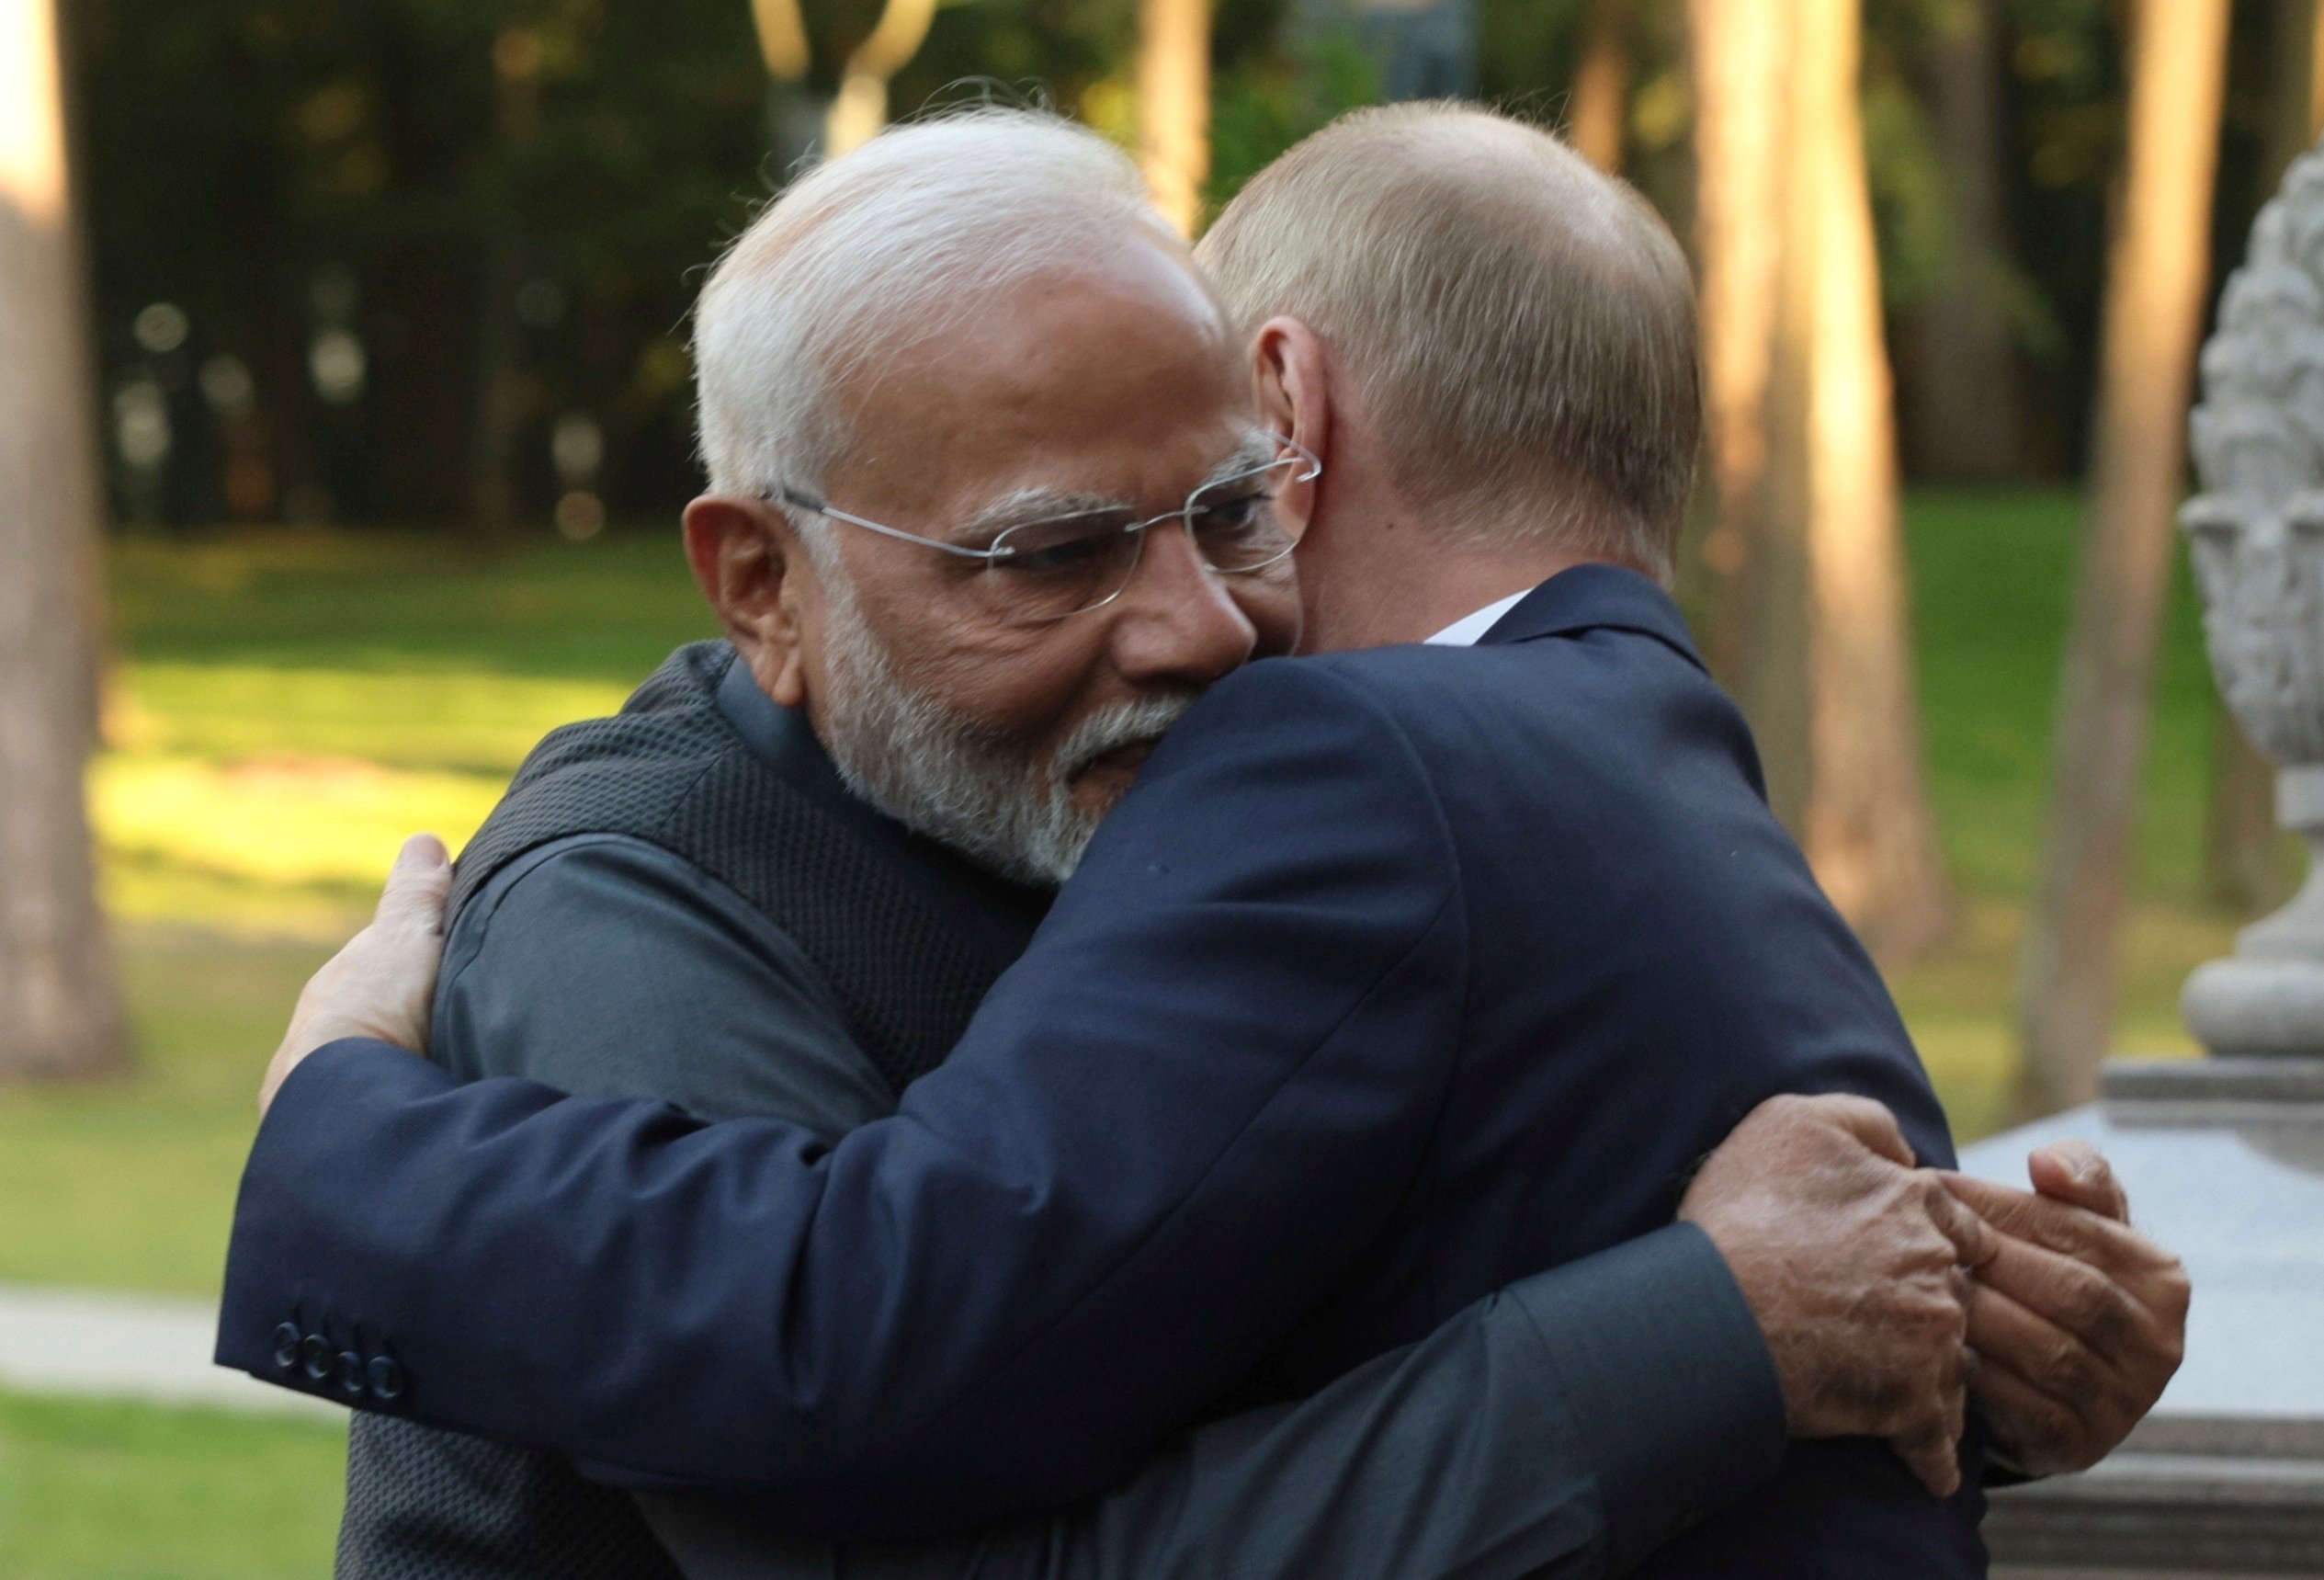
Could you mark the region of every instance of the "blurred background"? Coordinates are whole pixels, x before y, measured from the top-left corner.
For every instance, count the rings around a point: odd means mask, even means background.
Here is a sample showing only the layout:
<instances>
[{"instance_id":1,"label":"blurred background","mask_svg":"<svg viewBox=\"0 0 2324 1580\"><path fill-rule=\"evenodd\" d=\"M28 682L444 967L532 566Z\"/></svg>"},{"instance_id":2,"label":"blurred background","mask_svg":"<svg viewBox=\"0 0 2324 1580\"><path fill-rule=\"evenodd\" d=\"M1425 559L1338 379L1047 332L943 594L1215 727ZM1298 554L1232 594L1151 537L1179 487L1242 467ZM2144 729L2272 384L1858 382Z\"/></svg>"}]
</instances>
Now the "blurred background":
<instances>
[{"instance_id":1,"label":"blurred background","mask_svg":"<svg viewBox=\"0 0 2324 1580\"><path fill-rule=\"evenodd\" d=\"M1694 251L1703 286L1710 435L1680 590L1709 652L1760 730L1774 800L1883 962L1964 1140L2086 1097L2101 1054L2191 1055L2174 1002L2184 973L2288 892L2299 868L2269 815L2270 776L2216 701L2175 527L2197 344L2260 205L2319 127L2318 0L0 0L0 1294L119 1290L211 1297L257 1075L301 981L356 925L404 832L470 833L532 742L560 722L608 711L673 644L709 632L675 532L695 481L686 313L705 265L793 169L928 105L986 97L1052 104L1138 149L1165 211L1192 232L1273 155L1341 110L1389 97L1469 95L1550 123L1647 194ZM0 1572L16 1576L322 1574L336 1520L341 1426L0 1391Z\"/></svg>"}]
</instances>

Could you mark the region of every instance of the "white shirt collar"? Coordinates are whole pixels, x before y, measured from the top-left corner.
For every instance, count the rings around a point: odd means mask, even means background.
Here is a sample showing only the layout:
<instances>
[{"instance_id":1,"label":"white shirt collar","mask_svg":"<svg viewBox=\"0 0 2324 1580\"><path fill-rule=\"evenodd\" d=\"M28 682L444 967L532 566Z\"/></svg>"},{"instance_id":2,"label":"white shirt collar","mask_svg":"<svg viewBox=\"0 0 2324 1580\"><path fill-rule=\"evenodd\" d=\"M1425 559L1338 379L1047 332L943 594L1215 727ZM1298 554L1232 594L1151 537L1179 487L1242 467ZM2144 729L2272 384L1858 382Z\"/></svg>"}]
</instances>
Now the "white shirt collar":
<instances>
[{"instance_id":1,"label":"white shirt collar","mask_svg":"<svg viewBox=\"0 0 2324 1580\"><path fill-rule=\"evenodd\" d=\"M1494 602L1452 623L1425 640L1427 644L1456 646L1472 646L1534 589L1527 588Z\"/></svg>"}]
</instances>

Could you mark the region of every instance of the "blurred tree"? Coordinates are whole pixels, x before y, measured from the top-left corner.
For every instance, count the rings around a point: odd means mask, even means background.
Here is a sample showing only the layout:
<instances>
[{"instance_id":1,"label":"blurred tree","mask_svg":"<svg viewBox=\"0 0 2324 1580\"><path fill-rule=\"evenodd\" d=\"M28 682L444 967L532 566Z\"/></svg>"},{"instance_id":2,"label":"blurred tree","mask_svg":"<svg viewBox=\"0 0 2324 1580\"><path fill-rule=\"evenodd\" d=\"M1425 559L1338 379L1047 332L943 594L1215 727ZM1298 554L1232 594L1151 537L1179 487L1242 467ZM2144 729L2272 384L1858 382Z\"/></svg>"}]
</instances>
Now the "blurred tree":
<instances>
[{"instance_id":1,"label":"blurred tree","mask_svg":"<svg viewBox=\"0 0 2324 1580\"><path fill-rule=\"evenodd\" d=\"M2138 0L2131 8L2128 153L2121 214L2111 255L2088 517L2061 678L2045 864L2022 951L2018 1017L2025 1051L2020 1098L2027 1111L2044 1112L2090 1099L2112 1030L2118 927L2145 749L2155 650L2173 548L2173 512L2182 489L2187 408L2208 275L2210 222L2221 120L2229 17L2228 0Z\"/></svg>"},{"instance_id":2,"label":"blurred tree","mask_svg":"<svg viewBox=\"0 0 2324 1580\"><path fill-rule=\"evenodd\" d=\"M1217 214L1252 176L1298 141L1350 109L1380 102L1381 86L1377 63L1358 40L1336 29L1303 34L1287 52L1259 47L1240 52L1216 77L1210 133L1213 155L1207 194L1207 211Z\"/></svg>"},{"instance_id":3,"label":"blurred tree","mask_svg":"<svg viewBox=\"0 0 2324 1580\"><path fill-rule=\"evenodd\" d=\"M58 7L54 0L0 0L0 1079L100 1074L123 1063L126 1052L112 963L96 897L83 770L95 742L100 592L95 557L99 508L80 255L68 159Z\"/></svg>"},{"instance_id":4,"label":"blurred tree","mask_svg":"<svg viewBox=\"0 0 2324 1580\"><path fill-rule=\"evenodd\" d=\"M863 144L888 124L890 81L924 45L935 16L937 0L885 0L876 25L849 55L826 119L823 145L826 157L835 157Z\"/></svg>"},{"instance_id":5,"label":"blurred tree","mask_svg":"<svg viewBox=\"0 0 2324 1580\"><path fill-rule=\"evenodd\" d=\"M1911 959L1943 938L1954 910L1923 782L1900 531L1895 430L1860 94L1861 0L1790 0L1780 7L1693 0L1690 56L1696 76L1697 240L1702 260L1706 389L1717 518L1704 557L1724 587L1714 599L1713 644L1758 733L1772 804L1797 833L1826 891L1885 961Z\"/></svg>"},{"instance_id":6,"label":"blurred tree","mask_svg":"<svg viewBox=\"0 0 2324 1580\"><path fill-rule=\"evenodd\" d=\"M1778 269L1782 255L1782 185L1789 14L1784 6L1756 9L1726 0L1689 0L1687 48L1694 89L1695 245L1698 267L1712 521L1701 541L1695 567L1709 582L1700 601L1712 667L1730 688L1742 688L1749 619L1742 602L1749 559L1762 534L1770 379Z\"/></svg>"},{"instance_id":7,"label":"blurred tree","mask_svg":"<svg viewBox=\"0 0 2324 1580\"><path fill-rule=\"evenodd\" d=\"M1631 74L1626 0L1589 0L1581 20L1581 39L1568 113L1569 137L1574 147L1600 169L1616 175L1622 170Z\"/></svg>"},{"instance_id":8,"label":"blurred tree","mask_svg":"<svg viewBox=\"0 0 2324 1580\"><path fill-rule=\"evenodd\" d=\"M2003 192L2006 184L1994 0L1954 0L1931 17L1922 73L1947 201L1932 292L1914 313L1914 354L1905 362L1911 381L1910 451L1922 475L1933 480L1990 482L2017 475L2020 385L2005 301L2009 290Z\"/></svg>"},{"instance_id":9,"label":"blurred tree","mask_svg":"<svg viewBox=\"0 0 2324 1580\"><path fill-rule=\"evenodd\" d=\"M1748 697L1769 721L1763 736L1771 799L1795 829L1820 882L1876 954L1890 963L1916 958L1948 930L1954 907L1924 782L1901 537L1897 443L1860 97L1862 0L1794 0L1789 44L1783 249L1773 367L1768 520L1801 539L1799 592L1789 574L1763 577ZM1787 623L1804 627L1804 641L1764 635Z\"/></svg>"},{"instance_id":10,"label":"blurred tree","mask_svg":"<svg viewBox=\"0 0 2324 1580\"><path fill-rule=\"evenodd\" d=\"M491 187L498 222L483 227L484 264L474 364L476 377L466 529L477 540L495 543L509 537L517 509L518 491L515 474L519 426L526 416L527 387L520 366L522 327L517 318L516 296L524 282L525 253L522 210L515 199L516 162L539 133L542 44L531 29L512 26L491 41L490 55L495 83L498 138L512 157L485 165L481 176Z\"/></svg>"},{"instance_id":11,"label":"blurred tree","mask_svg":"<svg viewBox=\"0 0 2324 1580\"><path fill-rule=\"evenodd\" d=\"M822 135L822 124L829 107L821 97L806 91L805 83L812 63L811 47L799 0L752 0L752 16L768 80L766 119L768 140L777 179L811 155Z\"/></svg>"},{"instance_id":12,"label":"blurred tree","mask_svg":"<svg viewBox=\"0 0 2324 1580\"><path fill-rule=\"evenodd\" d=\"M1202 199L1209 173L1211 30L1210 0L1139 0L1137 91L1140 162L1157 207L1184 235L1194 236L1202 222Z\"/></svg>"}]
</instances>

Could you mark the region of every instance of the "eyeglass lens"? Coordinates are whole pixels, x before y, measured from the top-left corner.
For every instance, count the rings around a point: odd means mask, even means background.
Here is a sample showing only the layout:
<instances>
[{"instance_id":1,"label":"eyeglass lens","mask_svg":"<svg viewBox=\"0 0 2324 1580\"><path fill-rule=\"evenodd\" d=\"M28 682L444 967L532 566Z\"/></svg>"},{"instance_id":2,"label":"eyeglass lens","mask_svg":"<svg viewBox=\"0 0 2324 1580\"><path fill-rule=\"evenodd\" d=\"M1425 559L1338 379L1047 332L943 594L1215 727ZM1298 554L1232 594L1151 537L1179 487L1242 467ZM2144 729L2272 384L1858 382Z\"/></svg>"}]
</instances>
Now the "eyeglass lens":
<instances>
[{"instance_id":1,"label":"eyeglass lens","mask_svg":"<svg viewBox=\"0 0 2324 1580\"><path fill-rule=\"evenodd\" d=\"M1149 521L1124 508L1085 512L1016 526L997 536L985 578L1006 617L1026 623L1053 620L1101 606L1119 595L1135 574L1149 529L1183 519L1202 563L1215 574L1238 574L1257 571L1285 560L1297 545L1297 535L1282 521L1275 502L1282 490L1307 464L1300 457L1290 457L1204 486L1191 495L1180 513Z\"/></svg>"}]
</instances>

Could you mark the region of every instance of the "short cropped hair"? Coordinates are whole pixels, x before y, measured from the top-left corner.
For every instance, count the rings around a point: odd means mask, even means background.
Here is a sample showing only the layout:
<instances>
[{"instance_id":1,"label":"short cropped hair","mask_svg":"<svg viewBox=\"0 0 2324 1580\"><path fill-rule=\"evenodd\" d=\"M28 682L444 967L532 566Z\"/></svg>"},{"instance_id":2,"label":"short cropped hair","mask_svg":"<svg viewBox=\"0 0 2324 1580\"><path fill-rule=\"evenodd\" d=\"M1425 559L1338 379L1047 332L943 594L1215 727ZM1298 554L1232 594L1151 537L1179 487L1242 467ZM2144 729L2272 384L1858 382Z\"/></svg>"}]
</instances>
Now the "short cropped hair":
<instances>
[{"instance_id":1,"label":"short cropped hair","mask_svg":"<svg viewBox=\"0 0 2324 1580\"><path fill-rule=\"evenodd\" d=\"M896 127L802 176L760 214L719 260L696 305L693 340L702 459L714 492L766 493L783 485L815 491L854 441L838 395L854 374L988 306L992 293L1146 228L1175 240L1166 222L1151 210L1135 162L1099 134L1046 111L984 106Z\"/></svg>"},{"instance_id":2,"label":"short cropped hair","mask_svg":"<svg viewBox=\"0 0 2324 1580\"><path fill-rule=\"evenodd\" d=\"M1299 318L1326 342L1379 424L1397 486L1468 540L1553 538L1586 552L1626 558L1667 579L1690 491L1703 417L1694 289L1683 251L1646 200L1547 132L1470 106L1413 104L1355 111L1304 140L1254 178L1221 214L1196 252L1216 291L1247 333L1275 314Z\"/></svg>"}]
</instances>

